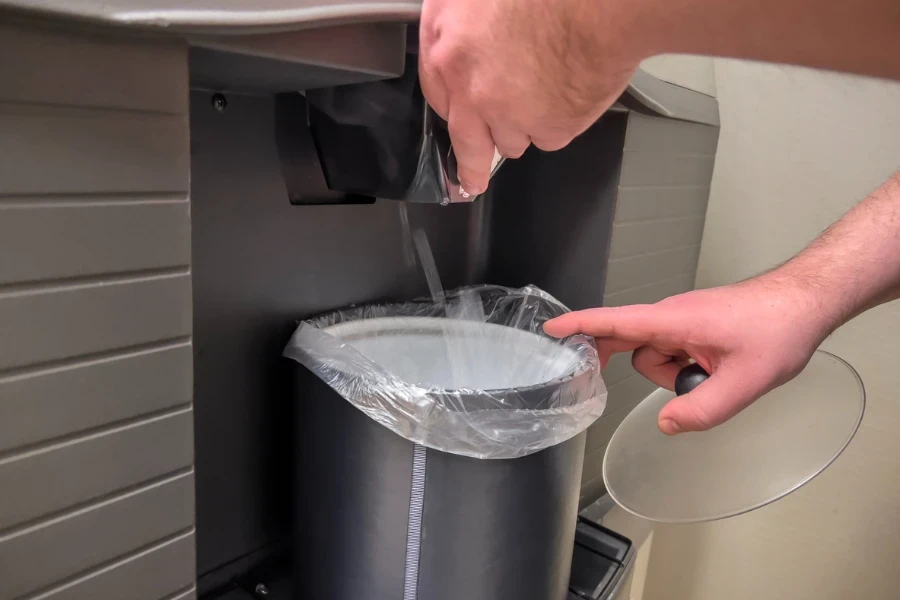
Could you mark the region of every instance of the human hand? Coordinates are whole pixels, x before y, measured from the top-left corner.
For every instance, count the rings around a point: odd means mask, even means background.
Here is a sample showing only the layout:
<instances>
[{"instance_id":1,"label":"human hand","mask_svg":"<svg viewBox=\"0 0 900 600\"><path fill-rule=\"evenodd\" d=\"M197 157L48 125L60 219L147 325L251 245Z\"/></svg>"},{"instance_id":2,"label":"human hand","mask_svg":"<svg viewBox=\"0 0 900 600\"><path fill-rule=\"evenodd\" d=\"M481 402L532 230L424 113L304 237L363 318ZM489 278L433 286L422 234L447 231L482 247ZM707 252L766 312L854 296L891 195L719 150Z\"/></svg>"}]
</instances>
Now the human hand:
<instances>
[{"instance_id":1,"label":"human hand","mask_svg":"<svg viewBox=\"0 0 900 600\"><path fill-rule=\"evenodd\" d=\"M592 0L425 0L422 7L419 43L419 72L423 92L431 107L447 122L457 160L460 183L466 192L479 195L487 188L495 148L505 157L518 159L531 143L544 151L559 150L593 124L623 92L643 56L632 49L625 12L630 2L598 2Z\"/></svg>"},{"instance_id":2,"label":"human hand","mask_svg":"<svg viewBox=\"0 0 900 600\"><path fill-rule=\"evenodd\" d=\"M614 353L634 350L632 362L635 369L656 384L671 390L678 372L693 359L712 376L688 394L670 401L659 413L658 421L661 432L671 435L686 431L706 430L726 421L764 394L795 377L806 365L816 349L833 328L832 322L819 307L815 296L793 281L764 276L734 285L691 292L648 305L593 309L570 313L548 322L544 329L549 334L560 338L579 333L595 336L603 368Z\"/></svg>"}]
</instances>

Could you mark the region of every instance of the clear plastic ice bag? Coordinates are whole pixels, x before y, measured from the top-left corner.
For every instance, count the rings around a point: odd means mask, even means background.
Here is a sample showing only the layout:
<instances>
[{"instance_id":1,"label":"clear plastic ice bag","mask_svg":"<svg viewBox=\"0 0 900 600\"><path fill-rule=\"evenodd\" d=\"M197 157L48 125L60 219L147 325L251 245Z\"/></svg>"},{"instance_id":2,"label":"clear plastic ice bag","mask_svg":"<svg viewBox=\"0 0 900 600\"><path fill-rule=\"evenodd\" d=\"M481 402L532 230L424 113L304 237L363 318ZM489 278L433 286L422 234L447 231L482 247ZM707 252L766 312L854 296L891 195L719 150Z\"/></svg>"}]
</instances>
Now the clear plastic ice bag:
<instances>
[{"instance_id":1,"label":"clear plastic ice bag","mask_svg":"<svg viewBox=\"0 0 900 600\"><path fill-rule=\"evenodd\" d=\"M445 452L483 459L504 459L522 457L570 439L590 426L604 411L607 396L593 339L579 335L560 341L543 334L543 322L569 311L557 299L534 287L515 289L480 285L447 293L441 301L424 300L394 304L371 304L337 311L300 323L283 354L303 364L340 395L371 418L410 441Z\"/></svg>"}]
</instances>

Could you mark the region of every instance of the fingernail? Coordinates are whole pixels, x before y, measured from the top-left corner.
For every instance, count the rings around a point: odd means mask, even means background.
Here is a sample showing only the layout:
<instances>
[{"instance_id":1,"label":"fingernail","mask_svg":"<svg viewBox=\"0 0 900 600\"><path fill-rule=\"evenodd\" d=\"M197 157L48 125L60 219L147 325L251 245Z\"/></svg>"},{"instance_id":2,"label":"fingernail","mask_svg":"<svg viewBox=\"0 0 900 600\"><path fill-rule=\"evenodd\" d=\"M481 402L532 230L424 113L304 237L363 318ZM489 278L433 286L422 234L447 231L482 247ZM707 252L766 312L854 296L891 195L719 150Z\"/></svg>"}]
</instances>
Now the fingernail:
<instances>
[{"instance_id":1,"label":"fingernail","mask_svg":"<svg viewBox=\"0 0 900 600\"><path fill-rule=\"evenodd\" d=\"M473 195L480 195L483 191L479 186L467 184L468 183L461 183L460 188L460 193L466 195L464 194Z\"/></svg>"},{"instance_id":2,"label":"fingernail","mask_svg":"<svg viewBox=\"0 0 900 600\"><path fill-rule=\"evenodd\" d=\"M677 422L672 419L662 419L659 423L659 427L662 432L667 435L674 435L685 432L684 431Z\"/></svg>"}]
</instances>

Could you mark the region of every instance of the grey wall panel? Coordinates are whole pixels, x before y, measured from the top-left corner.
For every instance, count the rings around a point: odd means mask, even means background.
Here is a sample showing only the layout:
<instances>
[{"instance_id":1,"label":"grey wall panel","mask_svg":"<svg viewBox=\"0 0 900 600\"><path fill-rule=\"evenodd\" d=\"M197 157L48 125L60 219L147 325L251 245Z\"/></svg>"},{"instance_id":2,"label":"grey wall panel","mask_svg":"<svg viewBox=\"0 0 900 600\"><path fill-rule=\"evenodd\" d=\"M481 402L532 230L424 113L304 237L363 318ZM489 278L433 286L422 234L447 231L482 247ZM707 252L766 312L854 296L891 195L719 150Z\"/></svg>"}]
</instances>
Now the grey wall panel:
<instances>
[{"instance_id":1,"label":"grey wall panel","mask_svg":"<svg viewBox=\"0 0 900 600\"><path fill-rule=\"evenodd\" d=\"M0 139L14 142L15 152L6 153L0 164L0 195L33 194L76 194L135 192L140 193L169 192L187 192L189 168L187 116L103 111L29 105L0 104Z\"/></svg>"},{"instance_id":2,"label":"grey wall panel","mask_svg":"<svg viewBox=\"0 0 900 600\"><path fill-rule=\"evenodd\" d=\"M631 401L637 398L643 398L657 387L631 368L632 375L610 387L606 411L604 416L612 413L627 405ZM601 417L601 421L605 417Z\"/></svg>"},{"instance_id":3,"label":"grey wall panel","mask_svg":"<svg viewBox=\"0 0 900 600\"><path fill-rule=\"evenodd\" d=\"M631 369L632 375L619 383L610 386L608 404L603 416L588 429L585 451L586 455L582 475L582 485L602 475L602 457L609 440L617 427L634 406L657 387ZM583 489L582 495L586 494Z\"/></svg>"},{"instance_id":4,"label":"grey wall panel","mask_svg":"<svg viewBox=\"0 0 900 600\"><path fill-rule=\"evenodd\" d=\"M0 490L15 490L16 494L0 494L0 531L83 503L172 473L190 466L193 461L192 412L188 409L174 414L159 417L6 458L0 461Z\"/></svg>"},{"instance_id":5,"label":"grey wall panel","mask_svg":"<svg viewBox=\"0 0 900 600\"><path fill-rule=\"evenodd\" d=\"M619 223L613 225L613 235L610 252L610 259L616 259L698 245L702 237L705 215L647 221Z\"/></svg>"},{"instance_id":6,"label":"grey wall panel","mask_svg":"<svg viewBox=\"0 0 900 600\"><path fill-rule=\"evenodd\" d=\"M657 282L681 275L691 275L696 272L699 256L700 244L692 246L686 246L666 251L614 259L609 262L607 269L607 283L606 294L612 294Z\"/></svg>"},{"instance_id":7,"label":"grey wall panel","mask_svg":"<svg viewBox=\"0 0 900 600\"><path fill-rule=\"evenodd\" d=\"M24 291L0 292L0 337L16 343L0 345L0 370L175 338L191 334L191 280L188 274L170 275L46 288Z\"/></svg>"},{"instance_id":8,"label":"grey wall panel","mask_svg":"<svg viewBox=\"0 0 900 600\"><path fill-rule=\"evenodd\" d=\"M716 152L719 128L686 121L671 119L664 119L633 112L630 113L624 146L624 152L638 151L663 153L675 155L697 154L712 158Z\"/></svg>"},{"instance_id":9,"label":"grey wall panel","mask_svg":"<svg viewBox=\"0 0 900 600\"><path fill-rule=\"evenodd\" d=\"M14 204L0 202L0 284L58 278L63 278L186 265L190 264L190 232L189 205L185 196L179 201L140 200L112 203L84 198L75 204L46 204L30 199Z\"/></svg>"},{"instance_id":10,"label":"grey wall panel","mask_svg":"<svg viewBox=\"0 0 900 600\"><path fill-rule=\"evenodd\" d=\"M582 473L581 486L596 478L598 474L602 475L602 464L607 444L603 443L600 447L590 449L586 447L585 451L584 466Z\"/></svg>"},{"instance_id":11,"label":"grey wall panel","mask_svg":"<svg viewBox=\"0 0 900 600\"><path fill-rule=\"evenodd\" d=\"M579 505L579 510L583 510L605 494L606 490L602 475L602 473L593 479L582 484L581 491L581 495Z\"/></svg>"},{"instance_id":12,"label":"grey wall panel","mask_svg":"<svg viewBox=\"0 0 900 600\"><path fill-rule=\"evenodd\" d=\"M6 19L0 25L0 215L0 600L31 598L111 600L168 598L194 585L191 312L187 45L144 35L117 38L97 30L30 28Z\"/></svg>"},{"instance_id":13,"label":"grey wall panel","mask_svg":"<svg viewBox=\"0 0 900 600\"><path fill-rule=\"evenodd\" d=\"M659 118L631 112L628 116L620 180L605 285L603 306L618 306L652 303L693 288L708 199L719 128L696 123ZM585 462L582 481L582 505L589 503L604 492L602 477L602 458L610 438L620 423L640 401L656 388L653 384L635 372L630 363L630 353L623 353L612 358L604 373L610 392L606 412L588 431Z\"/></svg>"},{"instance_id":14,"label":"grey wall panel","mask_svg":"<svg viewBox=\"0 0 900 600\"><path fill-rule=\"evenodd\" d=\"M589 445L586 449L588 454L592 453L601 448L605 447L612 435L624 419L638 403L642 401L646 395L654 390L656 387L637 375L635 378L642 382L641 394L634 394L625 404L606 414L592 427L593 431L589 432ZM591 474L583 475L583 482L592 479Z\"/></svg>"},{"instance_id":15,"label":"grey wall panel","mask_svg":"<svg viewBox=\"0 0 900 600\"><path fill-rule=\"evenodd\" d=\"M182 41L150 38L133 38L125 45L120 38L107 37L95 31L88 36L59 29L26 28L7 22L0 25L0 56L17 58L0 62L0 81L16 83L0 86L0 102L9 102L150 111L183 114L187 112L187 96L185 92L187 69Z\"/></svg>"},{"instance_id":16,"label":"grey wall panel","mask_svg":"<svg viewBox=\"0 0 900 600\"><path fill-rule=\"evenodd\" d=\"M186 533L104 567L35 596L29 600L158 600L192 587L195 577L194 557L195 549L195 533Z\"/></svg>"},{"instance_id":17,"label":"grey wall panel","mask_svg":"<svg viewBox=\"0 0 900 600\"><path fill-rule=\"evenodd\" d=\"M189 473L129 493L55 519L0 537L0 600L9 600L47 587L167 537L185 532L193 526L193 474Z\"/></svg>"},{"instance_id":18,"label":"grey wall panel","mask_svg":"<svg viewBox=\"0 0 900 600\"><path fill-rule=\"evenodd\" d=\"M588 429L586 445L586 451L590 453L601 447L606 445L613 432L624 415L617 415L624 409L630 410L634 403L642 399L654 390L656 386L632 370L632 375L622 382L610 387L608 404L603 416ZM585 481L592 478L593 474L589 472L584 476ZM590 471L590 465L586 462L585 470ZM615 422L614 427L609 424Z\"/></svg>"},{"instance_id":19,"label":"grey wall panel","mask_svg":"<svg viewBox=\"0 0 900 600\"><path fill-rule=\"evenodd\" d=\"M670 154L663 152L627 152L623 161L620 183L623 186L685 186L703 184L707 186L711 179L714 163L713 156L685 154Z\"/></svg>"},{"instance_id":20,"label":"grey wall panel","mask_svg":"<svg viewBox=\"0 0 900 600\"><path fill-rule=\"evenodd\" d=\"M189 404L192 394L191 346L188 341L156 348L11 376L0 377L0 455L19 446L27 446L90 429Z\"/></svg>"},{"instance_id":21,"label":"grey wall panel","mask_svg":"<svg viewBox=\"0 0 900 600\"><path fill-rule=\"evenodd\" d=\"M604 298L604 305L609 306L621 306L637 304L652 304L669 297L689 291L693 289L695 276L694 272L678 275L672 278L611 294L607 294Z\"/></svg>"},{"instance_id":22,"label":"grey wall panel","mask_svg":"<svg viewBox=\"0 0 900 600\"><path fill-rule=\"evenodd\" d=\"M624 352L612 356L602 374L604 381L609 388L634 374L634 370L631 365L632 352Z\"/></svg>"},{"instance_id":23,"label":"grey wall panel","mask_svg":"<svg viewBox=\"0 0 900 600\"><path fill-rule=\"evenodd\" d=\"M546 154L533 147L519 159L509 163L499 170L492 186L493 200L490 283L517 286L533 284L549 292L570 308L581 309L601 305L606 279L604 268L607 260L622 154L622 146L627 124L627 114L610 112L563 150Z\"/></svg>"},{"instance_id":24,"label":"grey wall panel","mask_svg":"<svg viewBox=\"0 0 900 600\"><path fill-rule=\"evenodd\" d=\"M636 186L619 189L615 220L618 224L642 220L653 220L679 218L694 216L705 216L710 192L709 184L683 187L646 187Z\"/></svg>"},{"instance_id":25,"label":"grey wall panel","mask_svg":"<svg viewBox=\"0 0 900 600\"><path fill-rule=\"evenodd\" d=\"M174 595L167 596L164 598L159 599L161 600L196 600L197 596L197 592L195 588L181 593L177 593Z\"/></svg>"}]
</instances>

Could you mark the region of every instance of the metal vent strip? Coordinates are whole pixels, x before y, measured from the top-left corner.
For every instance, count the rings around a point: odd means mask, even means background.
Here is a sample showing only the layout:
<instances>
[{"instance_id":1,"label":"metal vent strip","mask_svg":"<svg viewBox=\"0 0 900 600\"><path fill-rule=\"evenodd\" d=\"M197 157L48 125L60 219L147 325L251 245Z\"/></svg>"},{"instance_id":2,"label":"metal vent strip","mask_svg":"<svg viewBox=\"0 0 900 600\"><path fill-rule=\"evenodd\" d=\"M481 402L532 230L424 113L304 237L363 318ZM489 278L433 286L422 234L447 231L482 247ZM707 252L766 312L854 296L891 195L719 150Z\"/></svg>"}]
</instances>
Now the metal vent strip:
<instances>
[{"instance_id":1,"label":"metal vent strip","mask_svg":"<svg viewBox=\"0 0 900 600\"><path fill-rule=\"evenodd\" d=\"M416 443L414 447L411 488L409 508L406 554L404 581L403 600L417 600L417 594L422 528L423 509L425 488L426 448Z\"/></svg>"}]
</instances>

